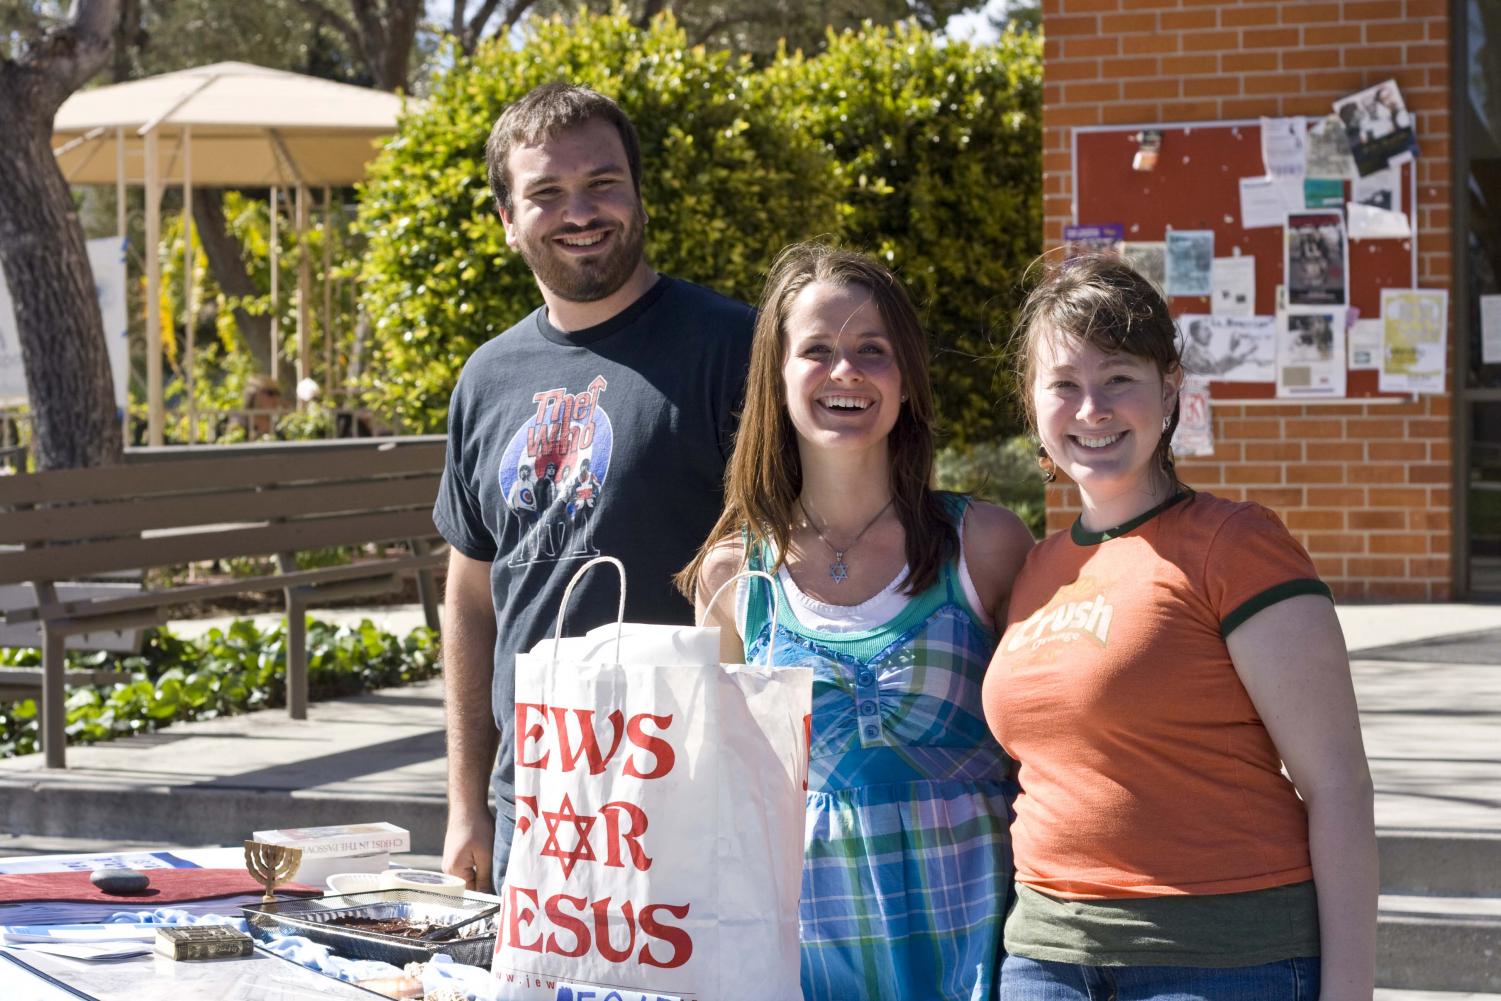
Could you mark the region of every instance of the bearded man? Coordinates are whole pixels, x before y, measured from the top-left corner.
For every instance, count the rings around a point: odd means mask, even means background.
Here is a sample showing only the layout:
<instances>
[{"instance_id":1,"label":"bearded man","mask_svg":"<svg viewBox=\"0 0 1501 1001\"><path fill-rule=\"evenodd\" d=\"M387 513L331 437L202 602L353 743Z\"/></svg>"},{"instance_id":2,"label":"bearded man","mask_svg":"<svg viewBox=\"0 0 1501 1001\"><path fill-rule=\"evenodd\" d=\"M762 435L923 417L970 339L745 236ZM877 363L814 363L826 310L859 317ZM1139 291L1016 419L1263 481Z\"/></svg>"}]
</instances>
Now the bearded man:
<instances>
[{"instance_id":1,"label":"bearded man","mask_svg":"<svg viewBox=\"0 0 1501 1001\"><path fill-rule=\"evenodd\" d=\"M529 533L512 523L523 516L505 502L520 468L539 469L555 457L566 457L591 471L589 534L594 548L623 560L629 576L627 618L632 621L692 624L693 608L675 592L670 578L691 558L721 512L723 472L745 383L754 313L751 308L698 286L653 272L642 253L647 217L642 205L640 148L634 125L612 100L585 88L554 83L533 90L502 113L485 146L488 178L509 246L520 254L535 277L544 305L475 351L463 369L450 404L446 466L434 511L435 524L451 546L442 626L448 749L448 820L442 867L481 891L501 884L516 821L514 657L549 634L568 580L589 555L572 546L536 546L531 533L560 539L566 531L567 505L539 503ZM615 619L619 584L612 573L591 573L575 591L567 615L571 635Z\"/></svg>"}]
</instances>

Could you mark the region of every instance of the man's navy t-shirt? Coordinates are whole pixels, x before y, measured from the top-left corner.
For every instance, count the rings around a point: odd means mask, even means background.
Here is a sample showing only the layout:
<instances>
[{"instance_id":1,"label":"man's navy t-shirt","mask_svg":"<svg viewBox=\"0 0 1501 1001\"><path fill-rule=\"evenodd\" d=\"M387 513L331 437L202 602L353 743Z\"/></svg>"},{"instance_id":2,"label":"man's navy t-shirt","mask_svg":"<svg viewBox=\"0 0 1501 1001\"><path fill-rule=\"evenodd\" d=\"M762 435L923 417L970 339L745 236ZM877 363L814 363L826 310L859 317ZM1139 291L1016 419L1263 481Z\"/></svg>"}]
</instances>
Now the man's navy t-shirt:
<instances>
[{"instance_id":1,"label":"man's navy t-shirt","mask_svg":"<svg viewBox=\"0 0 1501 1001\"><path fill-rule=\"evenodd\" d=\"M749 307L693 284L663 276L633 305L599 326L573 332L558 331L541 308L475 351L460 376L450 407L446 466L433 516L439 531L456 550L473 559L491 562L491 587L497 626L491 706L501 739L492 784L497 802L495 877L498 886L505 870L514 820L514 657L551 632L566 584L582 563L598 554L619 557L628 569L627 621L691 624L693 610L670 581L701 546L722 508L723 473L745 384L754 313ZM564 628L570 636L615 619L619 594L615 572L602 568L591 572L574 591Z\"/></svg>"}]
</instances>

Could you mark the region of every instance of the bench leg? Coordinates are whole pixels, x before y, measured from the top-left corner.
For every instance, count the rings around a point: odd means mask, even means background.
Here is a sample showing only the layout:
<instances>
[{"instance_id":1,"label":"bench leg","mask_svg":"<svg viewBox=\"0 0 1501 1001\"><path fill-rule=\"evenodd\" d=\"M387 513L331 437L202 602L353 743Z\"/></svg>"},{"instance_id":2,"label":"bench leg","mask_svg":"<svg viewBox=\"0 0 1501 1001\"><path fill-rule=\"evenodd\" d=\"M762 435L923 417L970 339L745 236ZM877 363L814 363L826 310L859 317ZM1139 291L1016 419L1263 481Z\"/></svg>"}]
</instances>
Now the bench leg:
<instances>
[{"instance_id":1,"label":"bench leg","mask_svg":"<svg viewBox=\"0 0 1501 1001\"><path fill-rule=\"evenodd\" d=\"M422 605L427 626L436 632L440 630L437 589L434 571L430 569L419 570L416 576L420 600ZM432 550L426 539L413 539L410 543L413 554L417 556L425 556Z\"/></svg>"},{"instance_id":2,"label":"bench leg","mask_svg":"<svg viewBox=\"0 0 1501 1001\"><path fill-rule=\"evenodd\" d=\"M43 631L43 673L40 710L42 743L46 768L66 768L65 635L44 622Z\"/></svg>"},{"instance_id":3,"label":"bench leg","mask_svg":"<svg viewBox=\"0 0 1501 1001\"><path fill-rule=\"evenodd\" d=\"M296 720L306 720L308 709L308 657L306 627L307 604L305 598L298 589L287 589L286 594L287 616L286 641L286 692L289 717Z\"/></svg>"}]
</instances>

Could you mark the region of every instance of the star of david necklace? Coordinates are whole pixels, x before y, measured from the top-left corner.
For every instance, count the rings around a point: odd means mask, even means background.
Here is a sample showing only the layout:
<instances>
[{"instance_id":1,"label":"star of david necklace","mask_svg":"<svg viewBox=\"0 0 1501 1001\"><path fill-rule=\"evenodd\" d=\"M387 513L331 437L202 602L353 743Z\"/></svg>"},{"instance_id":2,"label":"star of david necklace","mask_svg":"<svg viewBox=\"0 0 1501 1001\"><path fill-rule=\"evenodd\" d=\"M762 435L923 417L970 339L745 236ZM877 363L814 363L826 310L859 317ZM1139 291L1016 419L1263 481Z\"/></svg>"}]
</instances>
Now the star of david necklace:
<instances>
[{"instance_id":1,"label":"star of david necklace","mask_svg":"<svg viewBox=\"0 0 1501 1001\"><path fill-rule=\"evenodd\" d=\"M894 498L886 503L850 542L841 549L830 542L800 499L798 503L808 525L812 528L819 540L825 544L833 554L834 558L829 567L829 575L834 583L842 583L848 579L848 566L844 555L851 550L886 512L892 505Z\"/></svg>"}]
</instances>

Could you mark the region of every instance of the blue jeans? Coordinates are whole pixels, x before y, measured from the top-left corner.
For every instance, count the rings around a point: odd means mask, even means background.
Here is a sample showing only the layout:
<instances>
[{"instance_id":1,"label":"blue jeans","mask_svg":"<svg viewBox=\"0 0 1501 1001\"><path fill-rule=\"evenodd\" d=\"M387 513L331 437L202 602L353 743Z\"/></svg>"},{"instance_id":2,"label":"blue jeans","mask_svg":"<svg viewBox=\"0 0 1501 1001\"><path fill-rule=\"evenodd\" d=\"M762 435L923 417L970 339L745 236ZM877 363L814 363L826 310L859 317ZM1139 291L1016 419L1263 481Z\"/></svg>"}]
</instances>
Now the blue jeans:
<instances>
[{"instance_id":1,"label":"blue jeans","mask_svg":"<svg viewBox=\"0 0 1501 1001\"><path fill-rule=\"evenodd\" d=\"M1086 966L1007 956L1001 969L1000 1001L1317 1001L1319 993L1319 961L1317 957L1284 960L1262 965L1220 968L1173 966Z\"/></svg>"}]
</instances>

